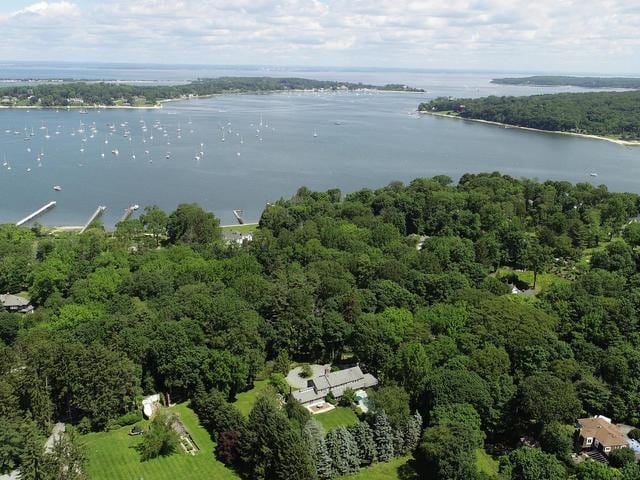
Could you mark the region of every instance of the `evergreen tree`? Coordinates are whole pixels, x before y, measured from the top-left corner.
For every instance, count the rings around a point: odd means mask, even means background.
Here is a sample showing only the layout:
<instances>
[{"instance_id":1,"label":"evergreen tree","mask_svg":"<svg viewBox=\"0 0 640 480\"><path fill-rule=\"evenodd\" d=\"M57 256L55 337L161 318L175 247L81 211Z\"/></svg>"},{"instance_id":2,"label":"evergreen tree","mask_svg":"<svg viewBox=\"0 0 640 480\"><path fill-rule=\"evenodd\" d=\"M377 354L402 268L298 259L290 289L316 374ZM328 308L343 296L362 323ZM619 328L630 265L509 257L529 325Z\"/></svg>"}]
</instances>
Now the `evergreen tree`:
<instances>
[{"instance_id":1,"label":"evergreen tree","mask_svg":"<svg viewBox=\"0 0 640 480\"><path fill-rule=\"evenodd\" d=\"M360 466L359 450L357 445L349 430L345 427L341 426L334 430L330 431L327 437L327 445L328 451L333 463L334 472L339 475L344 475L356 472Z\"/></svg>"},{"instance_id":2,"label":"evergreen tree","mask_svg":"<svg viewBox=\"0 0 640 480\"><path fill-rule=\"evenodd\" d=\"M305 425L303 431L303 437L307 444L311 456L315 461L315 465L317 477L321 480L328 480L333 478L332 465L331 456L330 458L324 436L324 431L322 425L316 420L312 418Z\"/></svg>"},{"instance_id":3,"label":"evergreen tree","mask_svg":"<svg viewBox=\"0 0 640 480\"><path fill-rule=\"evenodd\" d=\"M403 454L406 453L405 446L404 434L406 429L406 420L400 424L397 428L393 429L393 451L395 456L405 455Z\"/></svg>"},{"instance_id":4,"label":"evergreen tree","mask_svg":"<svg viewBox=\"0 0 640 480\"><path fill-rule=\"evenodd\" d=\"M404 439L405 443L405 451L410 452L416 449L419 443L421 435L422 425L423 422L422 417L418 411L413 415L409 418L405 425Z\"/></svg>"},{"instance_id":5,"label":"evergreen tree","mask_svg":"<svg viewBox=\"0 0 640 480\"><path fill-rule=\"evenodd\" d=\"M243 460L252 472L252 477L258 479L280 479L285 480L293 478L304 480L315 478L314 467L308 446L302 437L298 429L293 427L279 405L273 393L267 392L259 396L249 416L246 432L242 438L240 448Z\"/></svg>"},{"instance_id":6,"label":"evergreen tree","mask_svg":"<svg viewBox=\"0 0 640 480\"><path fill-rule=\"evenodd\" d=\"M348 467L346 460L343 456L343 449L340 443L341 439L336 430L330 430L326 436L326 445L328 454L331 460L332 468L332 472L337 475L344 475L348 471Z\"/></svg>"},{"instance_id":7,"label":"evergreen tree","mask_svg":"<svg viewBox=\"0 0 640 480\"><path fill-rule=\"evenodd\" d=\"M84 446L81 442L79 436L73 427L67 427L65 433L58 439L54 443L50 453L45 454L45 460L47 473L49 478L57 480L85 480L88 478L85 472L87 460L84 450Z\"/></svg>"},{"instance_id":8,"label":"evergreen tree","mask_svg":"<svg viewBox=\"0 0 640 480\"><path fill-rule=\"evenodd\" d=\"M53 404L51 400L50 388L36 372L31 375L27 376L29 384L28 386L29 406L32 416L40 429L45 430L49 428L51 424L51 420L53 413Z\"/></svg>"},{"instance_id":9,"label":"evergreen tree","mask_svg":"<svg viewBox=\"0 0 640 480\"><path fill-rule=\"evenodd\" d=\"M359 454L361 465L367 465L376 460L377 456L376 446L372 430L367 422L360 422L351 428L352 437L355 439L359 450Z\"/></svg>"},{"instance_id":10,"label":"evergreen tree","mask_svg":"<svg viewBox=\"0 0 640 480\"><path fill-rule=\"evenodd\" d=\"M276 439L276 452L274 470L273 475L266 477L275 480L287 480L291 479L308 480L315 480L316 476L314 463L309 451L302 438L299 429L290 424L285 416L281 414L280 419L282 427Z\"/></svg>"},{"instance_id":11,"label":"evergreen tree","mask_svg":"<svg viewBox=\"0 0 640 480\"><path fill-rule=\"evenodd\" d=\"M373 428L373 434L376 446L378 460L384 462L389 461L394 456L393 443L393 432L386 415L384 411L380 411L375 418Z\"/></svg>"},{"instance_id":12,"label":"evergreen tree","mask_svg":"<svg viewBox=\"0 0 640 480\"><path fill-rule=\"evenodd\" d=\"M25 432L24 445L20 457L20 469L19 480L44 480L47 478L44 454L43 450L45 439L39 432L35 423L30 419L24 424Z\"/></svg>"}]
</instances>

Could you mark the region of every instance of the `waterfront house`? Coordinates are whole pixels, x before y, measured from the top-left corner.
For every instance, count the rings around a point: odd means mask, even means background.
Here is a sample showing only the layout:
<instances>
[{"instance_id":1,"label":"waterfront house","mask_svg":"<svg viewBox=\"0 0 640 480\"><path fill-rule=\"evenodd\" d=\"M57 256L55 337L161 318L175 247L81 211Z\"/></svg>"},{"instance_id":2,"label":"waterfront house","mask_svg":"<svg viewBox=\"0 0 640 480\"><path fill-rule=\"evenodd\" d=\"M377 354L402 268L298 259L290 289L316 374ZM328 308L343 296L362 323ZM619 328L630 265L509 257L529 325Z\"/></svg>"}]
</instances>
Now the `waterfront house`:
<instances>
[{"instance_id":1,"label":"waterfront house","mask_svg":"<svg viewBox=\"0 0 640 480\"><path fill-rule=\"evenodd\" d=\"M223 240L226 244L230 244L235 243L239 245L242 245L246 239L247 242L252 241L252 233L243 233L239 231L232 231L226 230L222 232L222 236Z\"/></svg>"},{"instance_id":2,"label":"waterfront house","mask_svg":"<svg viewBox=\"0 0 640 480\"><path fill-rule=\"evenodd\" d=\"M336 399L340 398L348 388L355 390L372 387L378 385L378 381L372 374L364 374L358 365L356 366L342 370L333 372L327 371L323 374L308 380L307 388L302 389L292 392L292 397L304 405L310 406L325 402L325 397L331 392Z\"/></svg>"},{"instance_id":3,"label":"waterfront house","mask_svg":"<svg viewBox=\"0 0 640 480\"><path fill-rule=\"evenodd\" d=\"M595 417L578 419L577 424L579 435L579 441L580 447L584 450L597 450L608 456L613 450L628 447L628 439L620 431L616 425L611 422L611 419L600 415Z\"/></svg>"},{"instance_id":4,"label":"waterfront house","mask_svg":"<svg viewBox=\"0 0 640 480\"><path fill-rule=\"evenodd\" d=\"M0 303L6 311L14 313L30 313L33 311L34 307L30 304L30 300L20 296L6 293L8 294L0 294Z\"/></svg>"}]
</instances>

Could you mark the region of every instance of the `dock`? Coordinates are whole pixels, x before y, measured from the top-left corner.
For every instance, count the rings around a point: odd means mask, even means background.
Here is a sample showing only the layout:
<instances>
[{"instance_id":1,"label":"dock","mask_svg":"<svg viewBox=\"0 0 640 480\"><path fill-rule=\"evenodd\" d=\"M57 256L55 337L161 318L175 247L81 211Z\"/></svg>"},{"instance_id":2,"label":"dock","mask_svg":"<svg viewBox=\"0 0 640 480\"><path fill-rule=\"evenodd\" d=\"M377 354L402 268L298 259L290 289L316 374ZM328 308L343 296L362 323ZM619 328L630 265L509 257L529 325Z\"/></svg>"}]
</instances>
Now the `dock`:
<instances>
[{"instance_id":1,"label":"dock","mask_svg":"<svg viewBox=\"0 0 640 480\"><path fill-rule=\"evenodd\" d=\"M50 202L26 217L20 220L16 223L16 226L21 226L26 223L34 219L40 215L54 207L55 207L56 203L56 201L52 201Z\"/></svg>"},{"instance_id":2,"label":"dock","mask_svg":"<svg viewBox=\"0 0 640 480\"><path fill-rule=\"evenodd\" d=\"M133 204L126 208L125 207L124 213L119 222L123 222L129 219L133 213L134 212L139 209L139 205Z\"/></svg>"},{"instance_id":3,"label":"dock","mask_svg":"<svg viewBox=\"0 0 640 480\"><path fill-rule=\"evenodd\" d=\"M98 206L96 210L83 227L80 231L80 234L84 233L91 223L97 219L106 210L106 206Z\"/></svg>"},{"instance_id":4,"label":"dock","mask_svg":"<svg viewBox=\"0 0 640 480\"><path fill-rule=\"evenodd\" d=\"M241 224L241 225L245 223L243 218L242 216L244 212L242 211L244 210L236 209L238 210L233 210L233 212L239 224Z\"/></svg>"}]
</instances>

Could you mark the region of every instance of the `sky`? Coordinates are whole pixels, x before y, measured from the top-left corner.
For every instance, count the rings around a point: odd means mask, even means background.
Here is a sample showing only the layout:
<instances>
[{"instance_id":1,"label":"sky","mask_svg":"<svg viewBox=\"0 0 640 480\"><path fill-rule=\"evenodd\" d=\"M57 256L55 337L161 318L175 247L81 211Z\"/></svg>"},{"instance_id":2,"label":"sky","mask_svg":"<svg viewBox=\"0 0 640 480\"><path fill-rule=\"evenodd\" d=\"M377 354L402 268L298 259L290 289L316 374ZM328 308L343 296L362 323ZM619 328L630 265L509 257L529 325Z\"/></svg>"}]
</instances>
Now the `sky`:
<instances>
[{"instance_id":1,"label":"sky","mask_svg":"<svg viewBox=\"0 0 640 480\"><path fill-rule=\"evenodd\" d=\"M640 74L640 0L311 0L42 0L0 0L0 60L206 64L217 65L255 65L423 68L614 74Z\"/></svg>"}]
</instances>

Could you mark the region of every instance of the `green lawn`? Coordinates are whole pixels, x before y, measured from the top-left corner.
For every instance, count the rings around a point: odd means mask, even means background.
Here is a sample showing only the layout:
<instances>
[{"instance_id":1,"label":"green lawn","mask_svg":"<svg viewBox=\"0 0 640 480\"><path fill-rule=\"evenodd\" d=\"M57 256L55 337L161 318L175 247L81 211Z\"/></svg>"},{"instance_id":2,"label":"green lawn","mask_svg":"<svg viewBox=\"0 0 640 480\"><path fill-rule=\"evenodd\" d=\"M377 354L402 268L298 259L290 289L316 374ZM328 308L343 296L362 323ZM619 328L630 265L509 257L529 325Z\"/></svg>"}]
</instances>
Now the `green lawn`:
<instances>
[{"instance_id":1,"label":"green lawn","mask_svg":"<svg viewBox=\"0 0 640 480\"><path fill-rule=\"evenodd\" d=\"M410 456L396 457L387 463L376 463L370 467L364 468L358 473L340 478L343 480L412 480L417 478L417 474L410 464L412 457Z\"/></svg>"},{"instance_id":2,"label":"green lawn","mask_svg":"<svg viewBox=\"0 0 640 480\"><path fill-rule=\"evenodd\" d=\"M499 471L499 463L495 460L483 449L476 449L476 464L478 471L485 474L490 477L494 477L498 475Z\"/></svg>"},{"instance_id":3,"label":"green lawn","mask_svg":"<svg viewBox=\"0 0 640 480\"><path fill-rule=\"evenodd\" d=\"M251 224L234 225L221 227L223 231L238 231L242 233L251 233L255 231L258 227L258 223L249 223Z\"/></svg>"},{"instance_id":4,"label":"green lawn","mask_svg":"<svg viewBox=\"0 0 640 480\"><path fill-rule=\"evenodd\" d=\"M358 422L358 417L351 408L345 407L338 407L328 412L314 415L314 418L320 422L326 431L342 426L347 426L355 424Z\"/></svg>"},{"instance_id":5,"label":"green lawn","mask_svg":"<svg viewBox=\"0 0 640 480\"><path fill-rule=\"evenodd\" d=\"M213 453L214 445L207 432L199 424L195 413L183 403L170 409L179 414L200 450L194 457L179 450L167 457L161 457L142 463L135 447L142 440L140 436L132 437L128 435L130 426L107 432L93 433L83 436L88 458L88 466L87 473L92 480L172 480L176 479L187 480L209 479L216 480L239 479L237 475L216 459ZM140 425L147 424L144 420Z\"/></svg>"},{"instance_id":6,"label":"green lawn","mask_svg":"<svg viewBox=\"0 0 640 480\"><path fill-rule=\"evenodd\" d=\"M234 403L238 410L246 416L248 416L254 404L259 393L269 384L268 380L254 381L254 388L246 392L241 393L236 395L236 399Z\"/></svg>"},{"instance_id":7,"label":"green lawn","mask_svg":"<svg viewBox=\"0 0 640 480\"><path fill-rule=\"evenodd\" d=\"M551 273L540 273L537 275L536 292L538 292L545 289L551 285L557 283L570 283L568 280L558 275ZM507 267L499 269L495 274L499 278L506 276L512 273L516 275L520 281L527 282L532 288L533 284L533 271L521 271L517 272Z\"/></svg>"}]
</instances>

